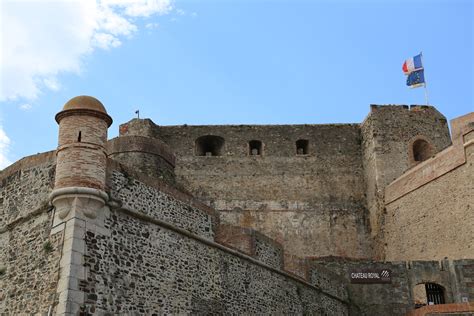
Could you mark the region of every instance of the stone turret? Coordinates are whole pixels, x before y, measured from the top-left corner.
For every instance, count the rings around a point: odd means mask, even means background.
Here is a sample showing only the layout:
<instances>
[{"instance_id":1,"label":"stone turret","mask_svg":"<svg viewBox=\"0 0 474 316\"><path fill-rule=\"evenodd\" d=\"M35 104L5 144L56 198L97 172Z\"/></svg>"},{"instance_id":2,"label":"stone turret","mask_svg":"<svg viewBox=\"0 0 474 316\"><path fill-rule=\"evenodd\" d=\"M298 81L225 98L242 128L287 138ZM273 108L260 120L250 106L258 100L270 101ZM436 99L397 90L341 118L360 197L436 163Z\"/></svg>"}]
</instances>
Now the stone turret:
<instances>
[{"instance_id":1,"label":"stone turret","mask_svg":"<svg viewBox=\"0 0 474 316\"><path fill-rule=\"evenodd\" d=\"M107 196L105 192L106 170L107 155L105 145L107 138L107 129L112 123L112 119L107 113L102 103L93 97L87 96L78 96L68 101L64 106L62 111L57 114L55 118L59 125L59 141L57 151L57 160L55 184L54 189L50 197L52 203L56 208L60 220L65 219L72 209L74 214L80 212L89 217L95 218L97 210L101 209L107 200ZM78 200L79 196L85 198Z\"/></svg>"},{"instance_id":2,"label":"stone turret","mask_svg":"<svg viewBox=\"0 0 474 316\"><path fill-rule=\"evenodd\" d=\"M63 231L64 240L57 291L58 303L55 308L54 313L60 315L75 315L79 313L85 301L85 295L78 285L83 281L86 271L83 264L85 251L83 238L86 226L97 231L103 230L103 222L108 210L106 204L108 200L108 196L105 191L106 182L107 154L105 147L108 127L112 124L112 119L107 113L101 102L91 96L78 96L68 101L55 118L59 126L59 141L56 153L57 160L54 190L49 197L55 210L51 235Z\"/></svg>"}]
</instances>

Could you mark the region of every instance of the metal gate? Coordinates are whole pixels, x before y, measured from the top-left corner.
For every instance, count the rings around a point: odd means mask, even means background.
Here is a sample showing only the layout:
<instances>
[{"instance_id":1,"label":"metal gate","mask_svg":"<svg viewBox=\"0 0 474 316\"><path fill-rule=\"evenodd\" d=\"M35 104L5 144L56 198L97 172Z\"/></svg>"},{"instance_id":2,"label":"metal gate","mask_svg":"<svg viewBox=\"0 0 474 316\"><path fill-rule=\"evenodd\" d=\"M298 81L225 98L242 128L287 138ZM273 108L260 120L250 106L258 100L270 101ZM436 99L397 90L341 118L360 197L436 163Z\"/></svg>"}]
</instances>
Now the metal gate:
<instances>
[{"instance_id":1,"label":"metal gate","mask_svg":"<svg viewBox=\"0 0 474 316\"><path fill-rule=\"evenodd\" d=\"M444 296L444 292L442 286L439 285L434 283L426 283L425 286L428 305L430 301L434 304L443 304L445 303Z\"/></svg>"}]
</instances>

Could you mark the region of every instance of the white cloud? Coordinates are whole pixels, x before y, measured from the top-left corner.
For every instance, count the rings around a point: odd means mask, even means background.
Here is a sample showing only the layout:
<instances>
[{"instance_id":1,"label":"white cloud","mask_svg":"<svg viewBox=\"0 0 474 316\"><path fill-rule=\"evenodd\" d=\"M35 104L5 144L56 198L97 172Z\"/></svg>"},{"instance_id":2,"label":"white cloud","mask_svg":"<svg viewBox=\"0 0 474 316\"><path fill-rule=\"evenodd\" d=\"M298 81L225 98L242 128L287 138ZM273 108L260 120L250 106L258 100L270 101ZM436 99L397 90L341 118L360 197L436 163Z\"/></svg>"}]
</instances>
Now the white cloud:
<instances>
[{"instance_id":1,"label":"white cloud","mask_svg":"<svg viewBox=\"0 0 474 316\"><path fill-rule=\"evenodd\" d=\"M170 1L158 0L102 0L102 2L105 6L116 7L123 9L126 15L133 17L148 17L155 14L163 15L168 13L172 10L172 6Z\"/></svg>"},{"instance_id":2,"label":"white cloud","mask_svg":"<svg viewBox=\"0 0 474 316\"><path fill-rule=\"evenodd\" d=\"M107 50L108 49L117 47L121 45L121 41L116 37L111 34L105 33L98 33L93 36L92 40L92 44L96 47Z\"/></svg>"},{"instance_id":3,"label":"white cloud","mask_svg":"<svg viewBox=\"0 0 474 316\"><path fill-rule=\"evenodd\" d=\"M148 29L155 29L159 28L159 24L157 23L148 23L144 26Z\"/></svg>"},{"instance_id":4,"label":"white cloud","mask_svg":"<svg viewBox=\"0 0 474 316\"><path fill-rule=\"evenodd\" d=\"M96 49L110 49L120 46L123 39L129 37L139 29L135 23L138 18L167 14L172 10L172 0L69 0L57 1L33 0L1 0L0 4L1 36L0 63L0 101L13 100L20 98L33 100L41 93L42 89L56 90L61 88L56 76L64 72L80 73L84 56L92 52Z\"/></svg>"},{"instance_id":5,"label":"white cloud","mask_svg":"<svg viewBox=\"0 0 474 316\"><path fill-rule=\"evenodd\" d=\"M32 105L27 103L20 105L19 108L24 111L29 111L32 107Z\"/></svg>"},{"instance_id":6,"label":"white cloud","mask_svg":"<svg viewBox=\"0 0 474 316\"><path fill-rule=\"evenodd\" d=\"M55 77L49 77L51 78L47 78L43 79L43 83L46 87L50 89L50 90L57 91L60 89L60 85Z\"/></svg>"},{"instance_id":7,"label":"white cloud","mask_svg":"<svg viewBox=\"0 0 474 316\"><path fill-rule=\"evenodd\" d=\"M2 126L0 124L0 170L4 169L7 166L11 164L11 163L7 158L8 148L10 144L10 140L4 131Z\"/></svg>"}]
</instances>

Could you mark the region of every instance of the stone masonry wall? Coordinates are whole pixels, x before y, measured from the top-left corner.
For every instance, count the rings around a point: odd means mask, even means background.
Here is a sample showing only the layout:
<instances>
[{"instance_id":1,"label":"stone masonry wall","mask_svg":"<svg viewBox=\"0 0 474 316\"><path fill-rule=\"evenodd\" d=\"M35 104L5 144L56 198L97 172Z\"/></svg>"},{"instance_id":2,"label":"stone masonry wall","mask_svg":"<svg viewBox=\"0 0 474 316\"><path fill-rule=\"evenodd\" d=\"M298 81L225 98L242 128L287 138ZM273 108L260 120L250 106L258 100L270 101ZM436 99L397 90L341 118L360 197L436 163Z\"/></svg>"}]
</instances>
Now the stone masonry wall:
<instances>
[{"instance_id":1,"label":"stone masonry wall","mask_svg":"<svg viewBox=\"0 0 474 316\"><path fill-rule=\"evenodd\" d=\"M145 135L158 137L164 141L174 150L177 159L175 171L178 182L201 200L220 211L222 222L255 229L282 243L287 250L299 256L332 254L360 257L370 256L370 243L366 218L365 193L360 145L361 138L358 124L335 125L235 126L156 126L149 120L144 120L142 125L137 119L121 126L121 135ZM222 156L195 156L195 140L202 135L222 136L225 140ZM259 156L249 156L249 140L260 140L263 144L263 154ZM299 138L309 141L309 152L305 155L296 155L296 142Z\"/></svg>"},{"instance_id":2,"label":"stone masonry wall","mask_svg":"<svg viewBox=\"0 0 474 316\"><path fill-rule=\"evenodd\" d=\"M314 259L314 261L345 278L349 281L349 271L355 268L359 269L364 268L381 269L379 268L391 269L392 273L392 284L349 284L349 295L351 303L351 315L362 315L366 316L379 315L385 315L390 316L403 315L412 308L410 287L408 279L408 274L405 262L393 263L386 263L338 258L322 258L318 259Z\"/></svg>"},{"instance_id":3,"label":"stone masonry wall","mask_svg":"<svg viewBox=\"0 0 474 316\"><path fill-rule=\"evenodd\" d=\"M385 251L387 260L440 260L446 257L456 259L474 259L474 169L472 157L464 164L387 204L387 212L385 224Z\"/></svg>"},{"instance_id":4,"label":"stone masonry wall","mask_svg":"<svg viewBox=\"0 0 474 316\"><path fill-rule=\"evenodd\" d=\"M112 171L109 176L108 184L111 198L117 201L120 201L121 207L138 211L144 214L166 222L208 239L213 239L214 233L213 227L214 225L212 214L209 214L204 211L183 202L175 198L171 195L155 189L132 177L126 173L118 171Z\"/></svg>"},{"instance_id":5,"label":"stone masonry wall","mask_svg":"<svg viewBox=\"0 0 474 316\"><path fill-rule=\"evenodd\" d=\"M451 272L456 275L456 278L458 281L457 289L454 291L453 295L456 302L465 302L466 300L470 302L474 302L474 259L465 259L461 260L455 260L451 266Z\"/></svg>"},{"instance_id":6,"label":"stone masonry wall","mask_svg":"<svg viewBox=\"0 0 474 316\"><path fill-rule=\"evenodd\" d=\"M107 142L107 151L108 157L127 165L138 171L148 175L165 181L171 184L175 184L175 176L174 171L175 161L175 157L172 153L171 149L163 142L155 138L151 138L140 136L131 136L123 137L123 136L112 139Z\"/></svg>"},{"instance_id":7,"label":"stone masonry wall","mask_svg":"<svg viewBox=\"0 0 474 316\"><path fill-rule=\"evenodd\" d=\"M429 106L384 106L372 105L370 113L361 125L362 135L362 146L365 177L367 186L367 205L370 216L371 235L375 238L375 258L382 259L384 255L383 250L383 230L385 217L384 202L384 190L387 185L415 165L411 153L411 146L413 139L420 137L427 139L432 147L434 154L442 150L451 144L446 118L433 107Z\"/></svg>"},{"instance_id":8,"label":"stone masonry wall","mask_svg":"<svg viewBox=\"0 0 474 316\"><path fill-rule=\"evenodd\" d=\"M0 172L0 227L5 226L19 218L26 217L33 211L48 203L48 195L52 190L54 181L55 165L55 160L54 151L46 153L24 158Z\"/></svg>"},{"instance_id":9,"label":"stone masonry wall","mask_svg":"<svg viewBox=\"0 0 474 316\"><path fill-rule=\"evenodd\" d=\"M113 212L104 224L111 230L111 239L91 232L86 232L86 242L87 252L85 264L88 269L89 278L80 288L87 293L86 298L85 310L89 312L131 313L152 315L165 314L228 314L232 315L247 314L286 314L347 315L346 304L309 286L227 252L176 232L142 220L121 212Z\"/></svg>"},{"instance_id":10,"label":"stone masonry wall","mask_svg":"<svg viewBox=\"0 0 474 316\"><path fill-rule=\"evenodd\" d=\"M0 314L4 315L46 314L57 300L56 291L59 273L59 263L62 246L62 233L49 236L51 226L52 216L51 212L46 213L47 208L42 208L39 213L19 223L14 224L7 230L0 233Z\"/></svg>"},{"instance_id":11,"label":"stone masonry wall","mask_svg":"<svg viewBox=\"0 0 474 316\"><path fill-rule=\"evenodd\" d=\"M0 314L10 315L29 314L46 314L57 300L56 292L59 270L59 263L62 246L62 233L50 236L52 220L52 213L48 203L48 195L52 189L54 181L55 160L54 151L24 158L0 172Z\"/></svg>"},{"instance_id":12,"label":"stone masonry wall","mask_svg":"<svg viewBox=\"0 0 474 316\"><path fill-rule=\"evenodd\" d=\"M348 288L351 305L351 315L404 315L415 308L415 289L418 284L435 283L442 286L444 292L443 295L446 303L462 302L471 301L474 293L474 287L472 282L474 275L474 260L413 261L381 262L358 260L343 258L329 257L325 258L315 258L314 261L345 278L350 282L349 273L354 269L391 269L391 283L385 284L349 284Z\"/></svg>"},{"instance_id":13,"label":"stone masonry wall","mask_svg":"<svg viewBox=\"0 0 474 316\"><path fill-rule=\"evenodd\" d=\"M88 230L86 224L85 243L85 262L87 279L80 283L80 290L85 293L85 304L82 310L86 313L185 314L303 314L347 315L347 303L299 279L282 272L282 249L264 236L258 235L255 244L255 260L214 242L213 217L208 210L190 206L175 192L162 192L159 186L154 187L146 184L146 176L140 175L140 180L135 179L116 163L109 161L108 186L114 208L105 214L104 228L111 233L104 236L96 230ZM327 290L331 292L330 283Z\"/></svg>"}]
</instances>

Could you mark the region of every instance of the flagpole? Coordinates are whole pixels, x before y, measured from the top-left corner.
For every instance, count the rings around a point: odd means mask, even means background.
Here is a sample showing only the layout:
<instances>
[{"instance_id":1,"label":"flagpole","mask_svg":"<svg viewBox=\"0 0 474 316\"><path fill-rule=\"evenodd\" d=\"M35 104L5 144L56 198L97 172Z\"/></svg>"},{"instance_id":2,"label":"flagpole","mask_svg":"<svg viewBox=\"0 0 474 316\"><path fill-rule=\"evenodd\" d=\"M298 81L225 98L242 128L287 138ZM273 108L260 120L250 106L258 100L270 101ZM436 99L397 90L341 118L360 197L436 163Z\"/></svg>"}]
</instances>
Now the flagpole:
<instances>
[{"instance_id":1,"label":"flagpole","mask_svg":"<svg viewBox=\"0 0 474 316\"><path fill-rule=\"evenodd\" d=\"M426 79L426 73L424 73L424 89L425 99L426 105L429 105L428 93ZM420 53L421 58L423 67L424 70L424 64L425 66L423 59L423 55L421 51Z\"/></svg>"}]
</instances>

